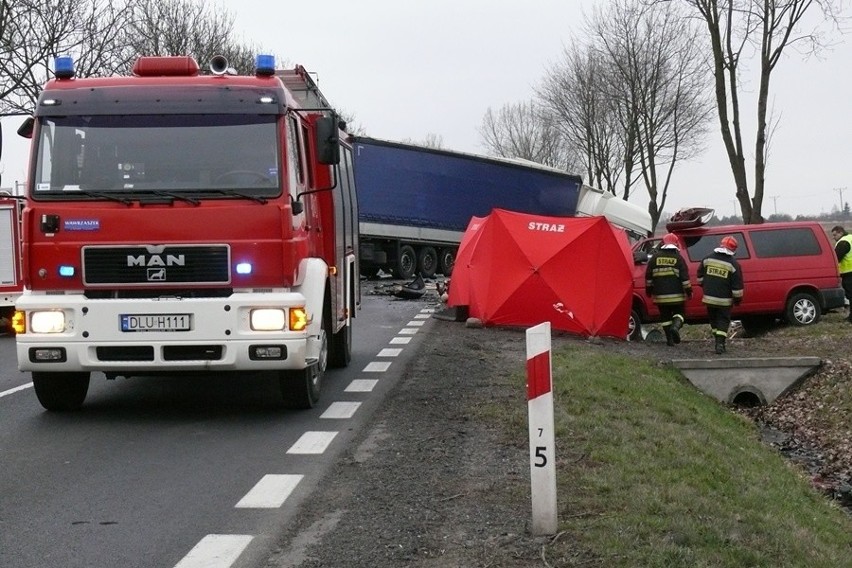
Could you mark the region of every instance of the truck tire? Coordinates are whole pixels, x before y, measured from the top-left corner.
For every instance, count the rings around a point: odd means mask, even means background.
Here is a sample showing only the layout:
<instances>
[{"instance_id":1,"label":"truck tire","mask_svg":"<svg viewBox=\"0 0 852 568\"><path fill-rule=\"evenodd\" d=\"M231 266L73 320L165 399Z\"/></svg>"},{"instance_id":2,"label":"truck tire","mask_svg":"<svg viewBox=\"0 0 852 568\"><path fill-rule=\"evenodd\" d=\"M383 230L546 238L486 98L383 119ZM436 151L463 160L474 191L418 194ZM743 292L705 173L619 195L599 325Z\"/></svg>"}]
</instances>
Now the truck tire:
<instances>
[{"instance_id":1,"label":"truck tire","mask_svg":"<svg viewBox=\"0 0 852 568\"><path fill-rule=\"evenodd\" d=\"M451 276L454 267L456 255L456 250L452 248L441 248L438 253L439 256L438 261L438 271L447 277Z\"/></svg>"},{"instance_id":2,"label":"truck tire","mask_svg":"<svg viewBox=\"0 0 852 568\"><path fill-rule=\"evenodd\" d=\"M417 265L417 258L413 247L409 245L404 245L400 247L397 262L393 269L394 276L399 279L409 279L414 276Z\"/></svg>"},{"instance_id":3,"label":"truck tire","mask_svg":"<svg viewBox=\"0 0 852 568\"><path fill-rule=\"evenodd\" d=\"M352 327L354 319L350 317L349 323L332 335L329 347L329 366L333 368L343 368L348 366L351 360L352 344ZM354 285L349 300L349 306L355 306L354 291ZM329 318L329 329L331 326L330 301L328 304Z\"/></svg>"},{"instance_id":4,"label":"truck tire","mask_svg":"<svg viewBox=\"0 0 852 568\"><path fill-rule=\"evenodd\" d=\"M287 408L304 410L313 408L319 401L324 374L328 363L328 318L323 316L321 331L321 346L318 361L305 369L299 370L289 370L279 371L279 379L280 389L284 404Z\"/></svg>"},{"instance_id":5,"label":"truck tire","mask_svg":"<svg viewBox=\"0 0 852 568\"><path fill-rule=\"evenodd\" d=\"M427 278L431 278L436 274L438 267L438 257L436 249L430 246L426 246L419 249L418 258L418 269L422 277Z\"/></svg>"},{"instance_id":6,"label":"truck tire","mask_svg":"<svg viewBox=\"0 0 852 568\"><path fill-rule=\"evenodd\" d=\"M788 300L785 311L785 318L788 323L794 326L807 326L817 323L821 317L821 308L819 303L815 297L809 293L806 292L794 293Z\"/></svg>"},{"instance_id":7,"label":"truck tire","mask_svg":"<svg viewBox=\"0 0 852 568\"><path fill-rule=\"evenodd\" d=\"M78 410L82 405L86 397L90 381L90 373L86 372L33 372L32 376L35 393L41 405L48 411L71 411Z\"/></svg>"}]
</instances>

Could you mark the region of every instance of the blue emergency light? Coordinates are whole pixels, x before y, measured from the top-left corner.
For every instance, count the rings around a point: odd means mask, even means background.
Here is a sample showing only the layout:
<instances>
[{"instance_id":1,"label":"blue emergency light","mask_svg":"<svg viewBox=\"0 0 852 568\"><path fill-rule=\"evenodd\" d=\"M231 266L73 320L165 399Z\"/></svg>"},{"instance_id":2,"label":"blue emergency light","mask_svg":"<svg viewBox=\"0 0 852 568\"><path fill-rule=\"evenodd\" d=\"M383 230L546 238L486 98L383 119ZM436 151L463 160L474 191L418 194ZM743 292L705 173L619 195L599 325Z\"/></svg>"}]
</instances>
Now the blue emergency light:
<instances>
[{"instance_id":1,"label":"blue emergency light","mask_svg":"<svg viewBox=\"0 0 852 568\"><path fill-rule=\"evenodd\" d=\"M275 59L273 55L263 54L258 54L255 61L256 69L256 76L270 76L274 75L275 67Z\"/></svg>"},{"instance_id":2,"label":"blue emergency light","mask_svg":"<svg viewBox=\"0 0 852 568\"><path fill-rule=\"evenodd\" d=\"M241 275L246 275L251 274L252 270L252 265L247 262L241 262L236 265L236 272Z\"/></svg>"},{"instance_id":3,"label":"blue emergency light","mask_svg":"<svg viewBox=\"0 0 852 568\"><path fill-rule=\"evenodd\" d=\"M55 76L60 79L69 79L75 76L74 62L72 56L57 56L54 61L54 68Z\"/></svg>"},{"instance_id":4,"label":"blue emergency light","mask_svg":"<svg viewBox=\"0 0 852 568\"><path fill-rule=\"evenodd\" d=\"M75 273L75 269L74 266L66 265L59 265L59 275L63 277L73 277Z\"/></svg>"}]
</instances>

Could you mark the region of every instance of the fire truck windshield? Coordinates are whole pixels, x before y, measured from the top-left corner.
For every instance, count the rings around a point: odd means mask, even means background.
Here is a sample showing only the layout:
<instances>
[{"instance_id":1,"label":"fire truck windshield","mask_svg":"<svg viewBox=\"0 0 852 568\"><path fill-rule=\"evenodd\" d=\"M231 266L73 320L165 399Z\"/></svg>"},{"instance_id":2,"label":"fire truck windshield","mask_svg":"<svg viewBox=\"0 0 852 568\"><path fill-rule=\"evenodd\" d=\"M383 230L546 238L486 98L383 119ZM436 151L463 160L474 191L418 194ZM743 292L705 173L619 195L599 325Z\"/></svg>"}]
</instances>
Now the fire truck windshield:
<instances>
[{"instance_id":1,"label":"fire truck windshield","mask_svg":"<svg viewBox=\"0 0 852 568\"><path fill-rule=\"evenodd\" d=\"M266 198L281 194L279 153L275 115L194 115L108 115L40 117L36 151L37 160L33 191L34 198L85 199L101 199L108 193L123 197L141 198L167 194L179 199L195 199L237 197Z\"/></svg>"}]
</instances>

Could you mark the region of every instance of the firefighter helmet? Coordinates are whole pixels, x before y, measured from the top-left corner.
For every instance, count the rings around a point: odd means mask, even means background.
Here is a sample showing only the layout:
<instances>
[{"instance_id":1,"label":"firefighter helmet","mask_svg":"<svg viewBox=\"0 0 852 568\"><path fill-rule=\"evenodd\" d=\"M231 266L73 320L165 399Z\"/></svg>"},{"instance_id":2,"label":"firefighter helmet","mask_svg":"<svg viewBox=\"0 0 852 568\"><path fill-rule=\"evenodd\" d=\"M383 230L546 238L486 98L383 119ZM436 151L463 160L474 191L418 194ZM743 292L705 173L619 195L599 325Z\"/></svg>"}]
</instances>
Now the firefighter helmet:
<instances>
[{"instance_id":1,"label":"firefighter helmet","mask_svg":"<svg viewBox=\"0 0 852 568\"><path fill-rule=\"evenodd\" d=\"M733 252L737 251L738 243L735 237L729 235L722 238L720 242L721 247L723 247Z\"/></svg>"},{"instance_id":2,"label":"firefighter helmet","mask_svg":"<svg viewBox=\"0 0 852 568\"><path fill-rule=\"evenodd\" d=\"M671 233L666 233L662 238L662 244L661 248L668 249L678 249L678 240L677 236Z\"/></svg>"}]
</instances>

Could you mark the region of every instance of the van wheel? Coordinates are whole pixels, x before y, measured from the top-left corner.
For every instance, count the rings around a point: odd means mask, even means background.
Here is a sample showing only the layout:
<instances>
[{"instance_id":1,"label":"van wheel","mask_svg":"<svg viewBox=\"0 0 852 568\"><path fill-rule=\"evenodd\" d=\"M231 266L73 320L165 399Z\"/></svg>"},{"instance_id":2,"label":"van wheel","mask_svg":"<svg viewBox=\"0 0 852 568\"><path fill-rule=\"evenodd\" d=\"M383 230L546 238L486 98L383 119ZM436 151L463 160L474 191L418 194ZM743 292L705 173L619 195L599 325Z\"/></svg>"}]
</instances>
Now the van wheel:
<instances>
[{"instance_id":1,"label":"van wheel","mask_svg":"<svg viewBox=\"0 0 852 568\"><path fill-rule=\"evenodd\" d=\"M637 310L633 309L630 314L628 322L628 331L627 340L632 341L642 341L641 328L641 321L640 316Z\"/></svg>"},{"instance_id":2,"label":"van wheel","mask_svg":"<svg viewBox=\"0 0 852 568\"><path fill-rule=\"evenodd\" d=\"M803 292L792 295L788 300L785 312L785 318L788 323L794 326L806 326L814 324L820 320L821 315L821 308L818 302L814 296L808 293Z\"/></svg>"}]
</instances>

